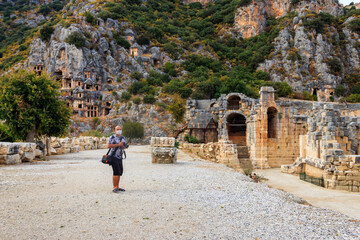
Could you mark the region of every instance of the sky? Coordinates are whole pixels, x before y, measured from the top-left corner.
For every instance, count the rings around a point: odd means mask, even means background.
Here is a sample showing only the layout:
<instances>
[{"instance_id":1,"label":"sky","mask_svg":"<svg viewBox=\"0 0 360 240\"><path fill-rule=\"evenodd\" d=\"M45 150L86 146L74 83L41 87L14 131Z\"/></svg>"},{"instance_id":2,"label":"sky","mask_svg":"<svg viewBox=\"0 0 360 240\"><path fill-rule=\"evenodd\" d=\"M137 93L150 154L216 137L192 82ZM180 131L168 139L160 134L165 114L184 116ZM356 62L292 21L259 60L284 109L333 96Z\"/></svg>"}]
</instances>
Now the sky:
<instances>
[{"instance_id":1,"label":"sky","mask_svg":"<svg viewBox=\"0 0 360 240\"><path fill-rule=\"evenodd\" d=\"M351 2L358 3L360 2L360 0L339 0L340 3L344 5L347 5L351 3Z\"/></svg>"}]
</instances>

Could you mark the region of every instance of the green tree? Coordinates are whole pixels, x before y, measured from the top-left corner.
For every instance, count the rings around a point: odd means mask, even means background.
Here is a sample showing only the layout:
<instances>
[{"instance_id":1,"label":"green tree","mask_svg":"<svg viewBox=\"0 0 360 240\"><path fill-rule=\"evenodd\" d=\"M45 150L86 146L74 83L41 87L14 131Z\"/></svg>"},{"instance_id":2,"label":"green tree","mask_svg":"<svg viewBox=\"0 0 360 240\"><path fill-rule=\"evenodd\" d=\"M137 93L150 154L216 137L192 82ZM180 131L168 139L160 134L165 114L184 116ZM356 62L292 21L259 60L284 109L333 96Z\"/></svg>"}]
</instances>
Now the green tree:
<instances>
[{"instance_id":1,"label":"green tree","mask_svg":"<svg viewBox=\"0 0 360 240\"><path fill-rule=\"evenodd\" d=\"M0 78L0 119L3 119L8 127L10 135L17 139L24 140L28 142L33 142L35 136L40 136L44 135L51 136L60 136L66 134L70 121L71 111L64 101L60 99L59 85L47 75L36 76L36 74L23 71L19 71L11 75L5 75Z\"/></svg>"},{"instance_id":2,"label":"green tree","mask_svg":"<svg viewBox=\"0 0 360 240\"><path fill-rule=\"evenodd\" d=\"M54 31L54 28L51 26L47 25L42 28L41 28L40 32L40 36L41 40L45 41L49 41Z\"/></svg>"},{"instance_id":3,"label":"green tree","mask_svg":"<svg viewBox=\"0 0 360 240\"><path fill-rule=\"evenodd\" d=\"M347 88L340 84L341 85L338 85L335 89L335 95L338 97L344 96L346 94L347 90Z\"/></svg>"},{"instance_id":4,"label":"green tree","mask_svg":"<svg viewBox=\"0 0 360 240\"><path fill-rule=\"evenodd\" d=\"M125 122L122 127L123 132L123 136L124 136L130 140L135 138L136 139L143 138L144 136L144 129L143 125L139 122L133 122L127 121L129 122Z\"/></svg>"},{"instance_id":5,"label":"green tree","mask_svg":"<svg viewBox=\"0 0 360 240\"><path fill-rule=\"evenodd\" d=\"M167 108L171 113L174 118L176 123L179 123L183 121L184 119L184 115L186 111L185 106L185 101L178 96L175 96L170 103Z\"/></svg>"}]
</instances>

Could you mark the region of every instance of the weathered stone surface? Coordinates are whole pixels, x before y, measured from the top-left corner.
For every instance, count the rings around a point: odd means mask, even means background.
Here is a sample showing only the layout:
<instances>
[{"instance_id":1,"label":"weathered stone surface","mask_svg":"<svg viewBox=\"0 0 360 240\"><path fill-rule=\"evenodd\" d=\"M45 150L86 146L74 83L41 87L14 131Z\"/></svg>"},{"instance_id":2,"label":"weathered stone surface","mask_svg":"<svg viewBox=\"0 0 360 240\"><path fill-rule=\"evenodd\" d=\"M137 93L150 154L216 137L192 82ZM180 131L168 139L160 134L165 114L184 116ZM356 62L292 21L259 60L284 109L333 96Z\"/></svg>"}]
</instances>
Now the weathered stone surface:
<instances>
[{"instance_id":1,"label":"weathered stone surface","mask_svg":"<svg viewBox=\"0 0 360 240\"><path fill-rule=\"evenodd\" d=\"M175 146L175 138L165 137L152 137L150 141L151 143L152 150L151 155L152 159L152 163L168 164L172 163L176 163L177 159L177 148L173 147Z\"/></svg>"},{"instance_id":2,"label":"weathered stone surface","mask_svg":"<svg viewBox=\"0 0 360 240\"><path fill-rule=\"evenodd\" d=\"M239 35L244 38L249 38L257 35L265 29L266 25L266 21L268 17L273 17L278 18L283 16L293 11L302 11L306 9L308 11L312 11L317 13L322 12L327 12L333 15L338 16L344 13L338 1L334 0L317 0L309 2L307 1L300 1L296 5L292 5L290 0L277 0L273 1L265 0L254 0L249 4L243 7L238 8L235 13L234 26L234 31ZM297 24L297 21L293 22Z\"/></svg>"},{"instance_id":3,"label":"weathered stone surface","mask_svg":"<svg viewBox=\"0 0 360 240\"><path fill-rule=\"evenodd\" d=\"M152 163L165 164L169 164L176 163L177 159L177 148L163 147L154 147L152 150L151 155L152 153Z\"/></svg>"}]
</instances>

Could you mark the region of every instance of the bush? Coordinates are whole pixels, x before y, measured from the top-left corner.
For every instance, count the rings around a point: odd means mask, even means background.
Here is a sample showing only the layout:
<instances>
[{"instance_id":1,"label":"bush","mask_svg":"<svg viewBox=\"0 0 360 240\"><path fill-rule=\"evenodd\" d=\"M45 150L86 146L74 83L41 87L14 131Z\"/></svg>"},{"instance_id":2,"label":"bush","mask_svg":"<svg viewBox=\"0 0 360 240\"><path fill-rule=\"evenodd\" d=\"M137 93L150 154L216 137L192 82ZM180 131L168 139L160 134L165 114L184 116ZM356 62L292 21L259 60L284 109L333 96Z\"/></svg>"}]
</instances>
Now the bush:
<instances>
[{"instance_id":1,"label":"bush","mask_svg":"<svg viewBox=\"0 0 360 240\"><path fill-rule=\"evenodd\" d=\"M186 142L195 144L199 143L199 140L195 137L187 135L185 135L184 139Z\"/></svg>"},{"instance_id":2,"label":"bush","mask_svg":"<svg viewBox=\"0 0 360 240\"><path fill-rule=\"evenodd\" d=\"M97 25L97 19L89 12L85 12L85 17L87 22L94 26Z\"/></svg>"},{"instance_id":3,"label":"bush","mask_svg":"<svg viewBox=\"0 0 360 240\"><path fill-rule=\"evenodd\" d=\"M168 62L167 62L164 67L164 72L168 74L173 77L176 77L177 76L177 72L175 66L175 64Z\"/></svg>"},{"instance_id":4,"label":"bush","mask_svg":"<svg viewBox=\"0 0 360 240\"><path fill-rule=\"evenodd\" d=\"M356 86L352 88L351 91L352 94L360 94L360 86Z\"/></svg>"},{"instance_id":5,"label":"bush","mask_svg":"<svg viewBox=\"0 0 360 240\"><path fill-rule=\"evenodd\" d=\"M293 95L293 91L292 87L285 82L282 82L275 85L276 92L279 97L289 97Z\"/></svg>"},{"instance_id":6,"label":"bush","mask_svg":"<svg viewBox=\"0 0 360 240\"><path fill-rule=\"evenodd\" d=\"M23 45L22 44L19 48L19 51L23 51L27 49L27 46Z\"/></svg>"},{"instance_id":7,"label":"bush","mask_svg":"<svg viewBox=\"0 0 360 240\"><path fill-rule=\"evenodd\" d=\"M347 90L343 85L338 85L335 89L335 95L338 97L344 96Z\"/></svg>"},{"instance_id":8,"label":"bush","mask_svg":"<svg viewBox=\"0 0 360 240\"><path fill-rule=\"evenodd\" d=\"M136 139L143 138L144 136L144 128L142 124L138 122L125 122L122 127L123 133L123 134L125 137L130 139L131 142L131 139L136 138Z\"/></svg>"},{"instance_id":9,"label":"bush","mask_svg":"<svg viewBox=\"0 0 360 240\"><path fill-rule=\"evenodd\" d=\"M129 89L128 89L130 93L135 95L142 92L142 89L146 87L146 84L144 82L138 81L140 82L135 82L131 85Z\"/></svg>"},{"instance_id":10,"label":"bush","mask_svg":"<svg viewBox=\"0 0 360 240\"><path fill-rule=\"evenodd\" d=\"M360 19L356 19L352 20L349 24L350 28L352 31L360 33Z\"/></svg>"},{"instance_id":11,"label":"bush","mask_svg":"<svg viewBox=\"0 0 360 240\"><path fill-rule=\"evenodd\" d=\"M41 40L45 41L49 41L54 31L54 28L51 26L47 25L42 28L41 28L40 32L40 36Z\"/></svg>"},{"instance_id":12,"label":"bush","mask_svg":"<svg viewBox=\"0 0 360 240\"><path fill-rule=\"evenodd\" d=\"M329 61L329 63L330 69L332 74L337 75L341 73L342 69L341 62L336 58L334 58Z\"/></svg>"},{"instance_id":13,"label":"bush","mask_svg":"<svg viewBox=\"0 0 360 240\"><path fill-rule=\"evenodd\" d=\"M145 36L144 35L140 36L140 37L136 39L136 42L140 45L148 45L150 44L150 40Z\"/></svg>"},{"instance_id":14,"label":"bush","mask_svg":"<svg viewBox=\"0 0 360 240\"><path fill-rule=\"evenodd\" d=\"M135 97L133 100L133 103L137 105L140 104L141 100L139 97Z\"/></svg>"},{"instance_id":15,"label":"bush","mask_svg":"<svg viewBox=\"0 0 360 240\"><path fill-rule=\"evenodd\" d=\"M131 96L131 94L127 92L122 92L121 99L126 101L130 100Z\"/></svg>"},{"instance_id":16,"label":"bush","mask_svg":"<svg viewBox=\"0 0 360 240\"><path fill-rule=\"evenodd\" d=\"M68 43L74 45L78 48L84 47L85 45L85 38L83 38L82 34L78 32L73 32L64 40Z\"/></svg>"},{"instance_id":17,"label":"bush","mask_svg":"<svg viewBox=\"0 0 360 240\"><path fill-rule=\"evenodd\" d=\"M143 98L143 102L147 104L153 104L156 100L153 95L147 95Z\"/></svg>"},{"instance_id":18,"label":"bush","mask_svg":"<svg viewBox=\"0 0 360 240\"><path fill-rule=\"evenodd\" d=\"M345 98L345 100L351 103L359 103L360 101L360 94L351 94L351 95Z\"/></svg>"},{"instance_id":19,"label":"bush","mask_svg":"<svg viewBox=\"0 0 360 240\"><path fill-rule=\"evenodd\" d=\"M117 44L125 48L126 49L130 49L130 45L131 46L129 42L125 39L122 37L121 37L119 33L114 31L113 34L114 39L116 40Z\"/></svg>"},{"instance_id":20,"label":"bush","mask_svg":"<svg viewBox=\"0 0 360 240\"><path fill-rule=\"evenodd\" d=\"M137 71L135 71L131 73L130 77L135 79L138 80L142 79L143 78L143 74Z\"/></svg>"}]
</instances>

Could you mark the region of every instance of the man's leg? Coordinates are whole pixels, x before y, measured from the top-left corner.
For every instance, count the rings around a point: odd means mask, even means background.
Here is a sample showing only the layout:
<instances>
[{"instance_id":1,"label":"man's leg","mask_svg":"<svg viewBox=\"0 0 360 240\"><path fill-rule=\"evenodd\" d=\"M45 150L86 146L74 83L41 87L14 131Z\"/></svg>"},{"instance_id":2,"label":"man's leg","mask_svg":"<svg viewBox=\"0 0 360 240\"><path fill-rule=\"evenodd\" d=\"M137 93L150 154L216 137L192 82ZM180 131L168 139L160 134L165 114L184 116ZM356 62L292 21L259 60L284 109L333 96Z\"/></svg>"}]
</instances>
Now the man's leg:
<instances>
[{"instance_id":1,"label":"man's leg","mask_svg":"<svg viewBox=\"0 0 360 240\"><path fill-rule=\"evenodd\" d=\"M115 176L114 174L113 179L113 189L118 188L119 188L120 176Z\"/></svg>"}]
</instances>

